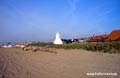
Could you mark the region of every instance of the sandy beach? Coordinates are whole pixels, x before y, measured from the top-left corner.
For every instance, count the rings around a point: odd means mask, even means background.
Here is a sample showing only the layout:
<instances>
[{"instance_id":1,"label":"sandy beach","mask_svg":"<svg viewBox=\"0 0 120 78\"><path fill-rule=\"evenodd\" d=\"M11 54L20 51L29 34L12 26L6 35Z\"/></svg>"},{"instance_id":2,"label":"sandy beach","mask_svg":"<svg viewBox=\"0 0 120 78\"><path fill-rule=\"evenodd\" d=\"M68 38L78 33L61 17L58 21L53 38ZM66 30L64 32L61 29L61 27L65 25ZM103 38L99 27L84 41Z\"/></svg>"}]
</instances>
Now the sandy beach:
<instances>
[{"instance_id":1,"label":"sandy beach","mask_svg":"<svg viewBox=\"0 0 120 78\"><path fill-rule=\"evenodd\" d=\"M120 78L120 54L110 54L106 53L92 52L84 50L71 50L57 49L57 53L44 52L40 51L35 52L29 51L24 51L20 48L0 48L0 78ZM96 76L89 75L88 77L87 73L96 73L95 72L100 73L98 72L105 73L117 73L117 75L112 75L106 76L108 75L94 75Z\"/></svg>"}]
</instances>

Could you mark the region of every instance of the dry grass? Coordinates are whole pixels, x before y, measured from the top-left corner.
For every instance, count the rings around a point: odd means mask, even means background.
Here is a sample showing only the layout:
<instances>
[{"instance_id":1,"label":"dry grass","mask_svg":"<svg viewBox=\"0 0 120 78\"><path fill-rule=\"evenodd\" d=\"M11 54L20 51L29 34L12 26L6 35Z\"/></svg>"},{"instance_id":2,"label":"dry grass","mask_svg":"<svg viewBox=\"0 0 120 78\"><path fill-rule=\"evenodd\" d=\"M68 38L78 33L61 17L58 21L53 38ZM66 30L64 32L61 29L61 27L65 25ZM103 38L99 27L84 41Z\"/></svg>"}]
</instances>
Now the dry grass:
<instances>
[{"instance_id":1,"label":"dry grass","mask_svg":"<svg viewBox=\"0 0 120 78\"><path fill-rule=\"evenodd\" d=\"M68 44L58 45L43 43L35 43L27 45L29 46L34 46L39 47L43 47L43 50L45 48L45 51L49 51L50 50L44 47L48 46L49 44L50 48L68 49L83 49L96 52L96 51L100 51L106 53L120 53L120 42L119 41L117 42L105 42L97 43L91 44L93 43L76 43Z\"/></svg>"},{"instance_id":2,"label":"dry grass","mask_svg":"<svg viewBox=\"0 0 120 78\"><path fill-rule=\"evenodd\" d=\"M29 46L22 49L25 51L30 51L30 50L34 52L40 51L53 53L57 53L56 48L52 48L40 47L33 46Z\"/></svg>"}]
</instances>

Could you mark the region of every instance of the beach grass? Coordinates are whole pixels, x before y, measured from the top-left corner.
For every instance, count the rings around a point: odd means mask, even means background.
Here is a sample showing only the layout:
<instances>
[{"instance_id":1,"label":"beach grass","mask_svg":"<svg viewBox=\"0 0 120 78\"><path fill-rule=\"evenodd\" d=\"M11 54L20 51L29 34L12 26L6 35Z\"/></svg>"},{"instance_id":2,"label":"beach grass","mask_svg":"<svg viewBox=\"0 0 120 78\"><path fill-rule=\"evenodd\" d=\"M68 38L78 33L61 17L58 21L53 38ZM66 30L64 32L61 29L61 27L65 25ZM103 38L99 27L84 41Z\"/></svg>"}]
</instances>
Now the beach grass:
<instances>
[{"instance_id":1,"label":"beach grass","mask_svg":"<svg viewBox=\"0 0 120 78\"><path fill-rule=\"evenodd\" d=\"M32 46L45 47L49 46L51 48L65 49L83 49L95 52L98 51L100 51L106 53L120 53L120 42L107 42L93 43L72 43L70 44L56 45L48 43L38 42L40 43L32 43L26 46Z\"/></svg>"}]
</instances>

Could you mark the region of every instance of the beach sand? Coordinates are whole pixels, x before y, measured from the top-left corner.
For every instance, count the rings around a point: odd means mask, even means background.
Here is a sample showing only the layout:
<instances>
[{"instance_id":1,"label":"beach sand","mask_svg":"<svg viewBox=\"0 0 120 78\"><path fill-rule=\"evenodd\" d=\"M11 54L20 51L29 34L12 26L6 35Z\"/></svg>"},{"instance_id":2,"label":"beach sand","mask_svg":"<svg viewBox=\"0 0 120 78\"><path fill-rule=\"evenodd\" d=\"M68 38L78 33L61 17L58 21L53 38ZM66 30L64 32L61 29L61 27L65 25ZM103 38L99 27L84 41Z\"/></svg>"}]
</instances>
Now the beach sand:
<instances>
[{"instance_id":1,"label":"beach sand","mask_svg":"<svg viewBox=\"0 0 120 78\"><path fill-rule=\"evenodd\" d=\"M23 51L22 49L18 48L0 48L0 78L120 78L120 54L110 54L106 53L92 52L84 50L71 50L57 49L57 53L44 52L40 51L35 52L29 51ZM117 75L115 76L110 76L112 75L106 76L102 75L88 76L87 73L96 73L94 72L109 73L117 73Z\"/></svg>"}]
</instances>

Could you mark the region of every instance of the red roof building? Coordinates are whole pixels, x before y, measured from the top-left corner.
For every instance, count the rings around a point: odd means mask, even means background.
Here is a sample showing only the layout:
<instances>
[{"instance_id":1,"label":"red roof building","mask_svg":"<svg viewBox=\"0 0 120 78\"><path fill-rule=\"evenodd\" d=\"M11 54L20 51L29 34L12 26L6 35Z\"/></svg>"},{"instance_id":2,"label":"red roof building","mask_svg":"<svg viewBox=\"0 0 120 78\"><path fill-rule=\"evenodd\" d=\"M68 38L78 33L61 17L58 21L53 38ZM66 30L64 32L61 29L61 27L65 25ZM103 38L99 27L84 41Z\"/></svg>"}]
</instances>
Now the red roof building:
<instances>
[{"instance_id":1,"label":"red roof building","mask_svg":"<svg viewBox=\"0 0 120 78\"><path fill-rule=\"evenodd\" d=\"M102 42L104 40L106 40L104 39L108 36L106 35L100 35L98 36L93 37L87 42Z\"/></svg>"},{"instance_id":2,"label":"red roof building","mask_svg":"<svg viewBox=\"0 0 120 78\"><path fill-rule=\"evenodd\" d=\"M116 30L112 31L106 40L107 41L120 41L120 30Z\"/></svg>"}]
</instances>

